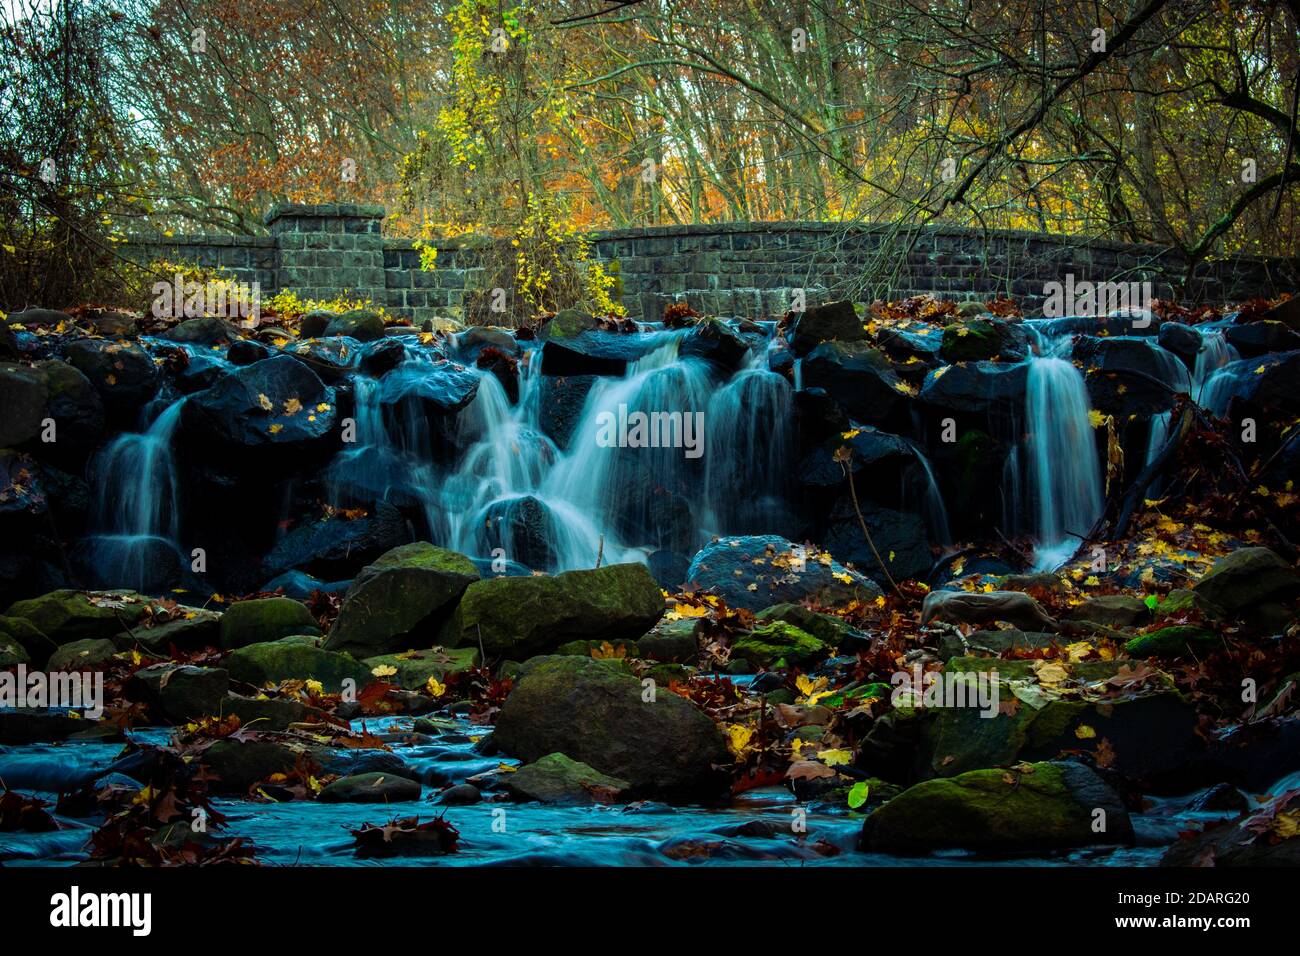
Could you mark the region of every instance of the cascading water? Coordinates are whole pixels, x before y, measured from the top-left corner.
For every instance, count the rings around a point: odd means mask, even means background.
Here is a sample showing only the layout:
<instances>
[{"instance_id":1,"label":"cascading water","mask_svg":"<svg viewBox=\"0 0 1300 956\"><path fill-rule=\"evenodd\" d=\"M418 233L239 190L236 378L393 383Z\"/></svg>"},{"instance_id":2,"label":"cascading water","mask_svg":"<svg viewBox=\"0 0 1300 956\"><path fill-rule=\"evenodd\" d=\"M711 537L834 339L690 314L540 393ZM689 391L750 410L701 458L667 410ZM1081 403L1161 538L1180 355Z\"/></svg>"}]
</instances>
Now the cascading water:
<instances>
[{"instance_id":1,"label":"cascading water","mask_svg":"<svg viewBox=\"0 0 1300 956\"><path fill-rule=\"evenodd\" d=\"M926 522L928 533L932 542L942 547L952 544L952 537L946 509L940 489L929 460L917 442L909 442L915 454L915 458L923 473L926 480L926 489L921 510Z\"/></svg>"},{"instance_id":2,"label":"cascading water","mask_svg":"<svg viewBox=\"0 0 1300 956\"><path fill-rule=\"evenodd\" d=\"M1047 339L1026 323L1034 347L1028 363L1026 398L1027 436L1030 488L1034 503L1036 548L1035 565L1038 570L1053 569L1068 559L1102 514L1103 502L1101 475L1093 430L1089 419L1090 403L1084 377L1068 358L1073 342L1070 336Z\"/></svg>"},{"instance_id":3,"label":"cascading water","mask_svg":"<svg viewBox=\"0 0 1300 956\"><path fill-rule=\"evenodd\" d=\"M132 587L142 591L155 591L174 582L179 550L179 489L171 443L185 401L183 397L166 406L143 432L119 434L100 454L91 468L96 495L95 513L101 520L100 532L89 539L86 564L90 573L104 583Z\"/></svg>"},{"instance_id":4,"label":"cascading water","mask_svg":"<svg viewBox=\"0 0 1300 956\"><path fill-rule=\"evenodd\" d=\"M1202 343L1196 357L1193 379L1193 397L1197 403L1215 415L1221 417L1226 414L1232 398L1241 391L1255 367L1252 363L1240 360L1239 352L1227 343L1222 329L1202 330Z\"/></svg>"}]
</instances>

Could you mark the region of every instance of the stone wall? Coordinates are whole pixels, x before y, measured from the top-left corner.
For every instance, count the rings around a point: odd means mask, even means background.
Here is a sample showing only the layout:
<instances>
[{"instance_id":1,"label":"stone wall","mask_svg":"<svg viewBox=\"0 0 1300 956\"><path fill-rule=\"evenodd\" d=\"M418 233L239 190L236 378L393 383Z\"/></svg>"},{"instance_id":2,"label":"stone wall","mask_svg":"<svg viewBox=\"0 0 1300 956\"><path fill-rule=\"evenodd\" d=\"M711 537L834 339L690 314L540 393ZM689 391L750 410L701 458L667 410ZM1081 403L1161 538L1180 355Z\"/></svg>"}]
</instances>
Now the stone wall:
<instances>
[{"instance_id":1,"label":"stone wall","mask_svg":"<svg viewBox=\"0 0 1300 956\"><path fill-rule=\"evenodd\" d=\"M668 226L603 231L593 234L593 258L616 265L630 316L658 317L666 303L684 300L703 313L755 317L781 315L798 289L809 304L845 296L859 301L927 293L958 299L1014 296L1029 313L1042 303L1045 283L1072 274L1077 281L1151 281L1158 297L1218 303L1300 289L1300 261L1237 256L1200 264L1189 280L1183 257L1168 248L1020 232L929 227L906 233L887 227L845 227L834 224L790 222ZM242 281L259 281L264 296L289 287L305 298L364 298L419 321L441 315L490 322L487 304L493 285L509 286L509 276L487 274L482 240L446 240L438 244L437 269L423 272L410 240L382 236L383 208L375 205L277 205L266 215L267 237L136 237L127 247L140 262L160 258L224 267ZM495 260L509 262L509 249L499 248Z\"/></svg>"}]
</instances>

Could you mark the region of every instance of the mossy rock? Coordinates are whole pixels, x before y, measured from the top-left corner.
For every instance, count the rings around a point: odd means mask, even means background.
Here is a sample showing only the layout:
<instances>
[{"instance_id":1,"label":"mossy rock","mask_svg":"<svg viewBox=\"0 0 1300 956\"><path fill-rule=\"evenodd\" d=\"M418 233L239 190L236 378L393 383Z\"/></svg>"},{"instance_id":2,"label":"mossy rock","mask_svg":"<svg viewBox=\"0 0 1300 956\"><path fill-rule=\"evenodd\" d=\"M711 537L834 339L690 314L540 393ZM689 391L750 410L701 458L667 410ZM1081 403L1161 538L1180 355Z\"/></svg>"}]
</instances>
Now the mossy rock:
<instances>
[{"instance_id":1,"label":"mossy rock","mask_svg":"<svg viewBox=\"0 0 1300 956\"><path fill-rule=\"evenodd\" d=\"M699 619L686 618L679 620L662 622L653 630L636 641L638 653L641 657L657 661L686 664L695 662L699 649L698 637Z\"/></svg>"},{"instance_id":2,"label":"mossy rock","mask_svg":"<svg viewBox=\"0 0 1300 956\"><path fill-rule=\"evenodd\" d=\"M20 664L30 664L31 659L23 644L16 639L0 632L0 670L14 667Z\"/></svg>"},{"instance_id":3,"label":"mossy rock","mask_svg":"<svg viewBox=\"0 0 1300 956\"><path fill-rule=\"evenodd\" d=\"M1125 645L1126 652L1133 657L1176 657L1184 655L1204 653L1222 645L1222 641L1212 630L1188 625L1172 625L1134 638Z\"/></svg>"},{"instance_id":4,"label":"mossy rock","mask_svg":"<svg viewBox=\"0 0 1300 956\"><path fill-rule=\"evenodd\" d=\"M743 660L757 667L786 666L802 666L826 656L831 648L824 642L798 627L783 621L773 621L753 629L731 645L732 656Z\"/></svg>"},{"instance_id":5,"label":"mossy rock","mask_svg":"<svg viewBox=\"0 0 1300 956\"><path fill-rule=\"evenodd\" d=\"M500 712L492 739L501 752L532 762L559 751L605 774L629 781L635 794L675 799L715 799L729 790L729 775L718 769L732 761L724 737L714 722L687 699L659 689L652 704L645 700L641 681L605 663L587 658L550 656L530 660Z\"/></svg>"},{"instance_id":6,"label":"mossy rock","mask_svg":"<svg viewBox=\"0 0 1300 956\"><path fill-rule=\"evenodd\" d=\"M287 773L293 770L299 758L300 752L282 743L263 740L247 740L223 739L215 742L204 751L199 759L213 777L209 784L216 792L238 794L246 793L253 784L277 773Z\"/></svg>"},{"instance_id":7,"label":"mossy rock","mask_svg":"<svg viewBox=\"0 0 1300 956\"><path fill-rule=\"evenodd\" d=\"M757 613L756 620L761 623L776 621L783 621L796 627L832 647L838 646L850 630L849 625L841 619L814 611L800 604L786 602L769 607Z\"/></svg>"},{"instance_id":8,"label":"mossy rock","mask_svg":"<svg viewBox=\"0 0 1300 956\"><path fill-rule=\"evenodd\" d=\"M467 670L475 666L477 662L478 652L476 648L447 649L436 647L431 649L376 656L365 659L364 664L372 676L375 668L394 667L397 673L382 679L407 690L423 690L431 677L441 681L450 673Z\"/></svg>"},{"instance_id":9,"label":"mossy rock","mask_svg":"<svg viewBox=\"0 0 1300 956\"><path fill-rule=\"evenodd\" d=\"M1171 591L1155 606L1154 615L1157 622L1195 614L1204 619L1213 620L1223 620L1226 615L1224 610L1196 591L1189 589L1176 589Z\"/></svg>"},{"instance_id":10,"label":"mossy rock","mask_svg":"<svg viewBox=\"0 0 1300 956\"><path fill-rule=\"evenodd\" d=\"M289 638L284 640L247 645L230 653L223 663L233 679L258 686L281 683L286 680L314 680L320 682L327 693L338 693L344 688L344 682L350 680L354 690L359 690L371 681L370 669L347 654L333 652Z\"/></svg>"},{"instance_id":11,"label":"mossy rock","mask_svg":"<svg viewBox=\"0 0 1300 956\"><path fill-rule=\"evenodd\" d=\"M1017 629L978 630L967 636L946 632L939 637L938 657L945 662L958 657L996 656L1013 649L1038 649L1052 646L1058 642L1058 635L1044 632L1025 632Z\"/></svg>"},{"instance_id":12,"label":"mossy rock","mask_svg":"<svg viewBox=\"0 0 1300 956\"><path fill-rule=\"evenodd\" d=\"M637 563L607 565L598 569L565 572L554 576L498 577L471 583L443 632L443 645L481 647L488 657L517 659L548 652L576 639L607 641L612 645L637 639L650 630L664 613L663 593L645 565Z\"/></svg>"},{"instance_id":13,"label":"mossy rock","mask_svg":"<svg viewBox=\"0 0 1300 956\"><path fill-rule=\"evenodd\" d=\"M1212 567L1194 586L1194 590L1202 597L1231 614L1243 612L1256 605L1289 600L1300 593L1300 576L1287 562L1266 548L1255 547L1240 549L1218 560Z\"/></svg>"},{"instance_id":14,"label":"mossy rock","mask_svg":"<svg viewBox=\"0 0 1300 956\"><path fill-rule=\"evenodd\" d=\"M360 572L347 592L339 614L324 645L327 650L345 651L360 657L369 657L410 648L428 648L439 642L438 636L453 608L469 586L480 579L478 570L467 556L424 542L417 542L391 549Z\"/></svg>"},{"instance_id":15,"label":"mossy rock","mask_svg":"<svg viewBox=\"0 0 1300 956\"><path fill-rule=\"evenodd\" d=\"M120 650L142 647L153 652L166 653L173 645L180 650L199 650L206 647L220 646L221 614L207 609L187 607L179 607L180 617L148 628L136 628L131 632L124 632L113 638Z\"/></svg>"},{"instance_id":16,"label":"mossy rock","mask_svg":"<svg viewBox=\"0 0 1300 956\"><path fill-rule=\"evenodd\" d=\"M355 309L339 314L331 319L322 333L326 336L348 336L363 342L376 340L384 336L384 322L382 317L377 311L366 309Z\"/></svg>"},{"instance_id":17,"label":"mossy rock","mask_svg":"<svg viewBox=\"0 0 1300 956\"><path fill-rule=\"evenodd\" d=\"M1197 733L1198 720L1195 710L1178 692L1167 675L1160 675L1153 686L1141 693L1092 703L1068 698L1049 699L1039 707L1015 696L1013 684L1024 681L1031 690L1034 685L1034 661L954 658L945 665L946 673L998 672L998 703L1009 708L988 719L975 707L914 708L911 714L920 721L917 773L921 777L949 777L972 770L1009 765L1018 761L1051 759L1068 750L1095 751L1103 740L1113 753L1112 768L1155 789L1177 789L1184 781L1182 775L1204 756L1205 742ZM1088 661L1065 665L1071 678L1094 684L1114 679L1131 661Z\"/></svg>"},{"instance_id":18,"label":"mossy rock","mask_svg":"<svg viewBox=\"0 0 1300 956\"><path fill-rule=\"evenodd\" d=\"M1079 763L1034 763L1024 770L985 769L967 772L952 778L918 783L873 812L863 824L862 845L865 850L912 856L936 850L959 848L987 853L1040 852L1098 844L1120 844L1133 842L1132 824L1119 797L1091 770ZM1094 820L1105 819L1104 832L1094 830Z\"/></svg>"},{"instance_id":19,"label":"mossy rock","mask_svg":"<svg viewBox=\"0 0 1300 956\"><path fill-rule=\"evenodd\" d=\"M584 763L573 760L561 753L551 753L505 777L506 789L515 800L557 804L580 804L615 801L626 797L631 787L628 781L601 773Z\"/></svg>"},{"instance_id":20,"label":"mossy rock","mask_svg":"<svg viewBox=\"0 0 1300 956\"><path fill-rule=\"evenodd\" d=\"M85 639L109 639L137 623L145 612L145 601L134 592L57 590L39 597L16 602L5 612L5 616L25 619L57 645Z\"/></svg>"},{"instance_id":21,"label":"mossy rock","mask_svg":"<svg viewBox=\"0 0 1300 956\"><path fill-rule=\"evenodd\" d=\"M1000 351L1001 343L996 328L990 320L968 319L961 322L944 327L940 355L947 362L958 362L988 360L994 359Z\"/></svg>"},{"instance_id":22,"label":"mossy rock","mask_svg":"<svg viewBox=\"0 0 1300 956\"><path fill-rule=\"evenodd\" d=\"M271 642L293 635L319 635L320 631L310 611L300 602L284 597L273 597L243 601L231 605L223 614L220 623L220 642L223 649L232 650L255 644Z\"/></svg>"},{"instance_id":23,"label":"mossy rock","mask_svg":"<svg viewBox=\"0 0 1300 956\"><path fill-rule=\"evenodd\" d=\"M28 662L42 667L51 653L59 646L42 633L31 621L21 617L0 616L0 643L11 641L20 646L26 653Z\"/></svg>"},{"instance_id":24,"label":"mossy rock","mask_svg":"<svg viewBox=\"0 0 1300 956\"><path fill-rule=\"evenodd\" d=\"M166 662L139 669L127 680L125 687L126 696L130 700L148 704L155 717L162 717L175 722L183 722L221 713L229 688L229 674L225 669L182 665Z\"/></svg>"},{"instance_id":25,"label":"mossy rock","mask_svg":"<svg viewBox=\"0 0 1300 956\"><path fill-rule=\"evenodd\" d=\"M106 639L86 639L65 644L51 654L45 668L51 671L72 672L86 670L101 670L119 652L114 642Z\"/></svg>"},{"instance_id":26,"label":"mossy rock","mask_svg":"<svg viewBox=\"0 0 1300 956\"><path fill-rule=\"evenodd\" d=\"M1087 621L1115 628L1136 627L1148 622L1151 618L1151 611L1143 600L1129 595L1116 594L1114 595L1101 595L1085 599L1082 604L1074 607L1065 615L1067 619Z\"/></svg>"},{"instance_id":27,"label":"mossy rock","mask_svg":"<svg viewBox=\"0 0 1300 956\"><path fill-rule=\"evenodd\" d=\"M565 309L560 311L546 324L544 332L547 339L566 339L576 337L584 332L598 328L598 321L592 316L575 309Z\"/></svg>"},{"instance_id":28,"label":"mossy rock","mask_svg":"<svg viewBox=\"0 0 1300 956\"><path fill-rule=\"evenodd\" d=\"M574 655L588 657L598 657L607 656L633 658L640 657L639 644L636 640L612 642L604 640L588 640L567 641L552 652L558 655ZM609 655L608 651L614 652Z\"/></svg>"},{"instance_id":29,"label":"mossy rock","mask_svg":"<svg viewBox=\"0 0 1300 956\"><path fill-rule=\"evenodd\" d=\"M219 705L219 715L232 714L240 718L241 726L264 731L282 731L296 723L317 723L328 722L328 716L325 712L296 700L284 698L253 698L230 693Z\"/></svg>"}]
</instances>

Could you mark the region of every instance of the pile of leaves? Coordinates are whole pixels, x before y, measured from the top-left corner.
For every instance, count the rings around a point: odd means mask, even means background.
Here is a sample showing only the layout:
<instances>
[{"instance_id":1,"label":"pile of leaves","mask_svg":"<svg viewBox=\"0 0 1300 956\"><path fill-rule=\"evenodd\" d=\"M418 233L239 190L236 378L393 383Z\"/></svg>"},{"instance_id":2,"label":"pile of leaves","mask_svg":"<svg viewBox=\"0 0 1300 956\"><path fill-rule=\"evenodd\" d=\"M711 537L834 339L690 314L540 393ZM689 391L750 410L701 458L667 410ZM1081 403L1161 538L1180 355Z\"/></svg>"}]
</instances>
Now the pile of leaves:
<instances>
[{"instance_id":1,"label":"pile of leaves","mask_svg":"<svg viewBox=\"0 0 1300 956\"><path fill-rule=\"evenodd\" d=\"M406 856L411 857L436 856L457 852L460 835L457 828L440 816L422 824L417 816L393 820L383 825L364 824L360 829L349 830L356 843L356 854L361 858Z\"/></svg>"}]
</instances>

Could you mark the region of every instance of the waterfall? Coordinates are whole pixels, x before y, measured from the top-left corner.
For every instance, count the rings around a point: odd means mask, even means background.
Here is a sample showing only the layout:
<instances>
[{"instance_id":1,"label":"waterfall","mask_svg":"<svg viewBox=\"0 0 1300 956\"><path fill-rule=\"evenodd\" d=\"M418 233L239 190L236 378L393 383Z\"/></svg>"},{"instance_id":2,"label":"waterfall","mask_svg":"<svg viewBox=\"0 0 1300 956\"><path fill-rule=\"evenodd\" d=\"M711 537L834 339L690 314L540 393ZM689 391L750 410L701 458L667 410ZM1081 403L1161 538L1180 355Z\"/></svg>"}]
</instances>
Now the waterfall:
<instances>
[{"instance_id":1,"label":"waterfall","mask_svg":"<svg viewBox=\"0 0 1300 956\"><path fill-rule=\"evenodd\" d=\"M795 449L793 389L785 377L769 370L768 354L777 341L772 338L767 350L751 352L746 365L709 400L706 418L708 443L705 483L707 521L713 534L771 533L785 530L791 519L787 505L791 461Z\"/></svg>"},{"instance_id":2,"label":"waterfall","mask_svg":"<svg viewBox=\"0 0 1300 956\"><path fill-rule=\"evenodd\" d=\"M184 397L169 404L142 432L120 434L96 457L91 469L95 493L95 514L100 519L100 532L89 539L88 567L100 581L152 592L167 584L168 572L176 570L170 555L179 555L179 487L171 444L185 401Z\"/></svg>"},{"instance_id":3,"label":"waterfall","mask_svg":"<svg viewBox=\"0 0 1300 956\"><path fill-rule=\"evenodd\" d=\"M930 462L918 443L909 441L927 482L922 511L931 541L942 548L952 544L952 537L945 504Z\"/></svg>"},{"instance_id":4,"label":"waterfall","mask_svg":"<svg viewBox=\"0 0 1300 956\"><path fill-rule=\"evenodd\" d=\"M1028 360L1026 405L1030 484L1035 506L1036 570L1052 570L1068 559L1101 515L1103 504L1101 474L1093 430L1089 421L1090 403L1084 377L1068 358L1073 342L1069 335L1049 340L1029 326L1034 349Z\"/></svg>"},{"instance_id":5,"label":"waterfall","mask_svg":"<svg viewBox=\"0 0 1300 956\"><path fill-rule=\"evenodd\" d=\"M1196 357L1193 375L1193 398L1202 407L1219 417L1226 415L1230 401L1236 395L1252 373L1255 366L1247 361L1241 361L1238 351L1227 343L1222 329L1201 330L1201 345Z\"/></svg>"}]
</instances>

